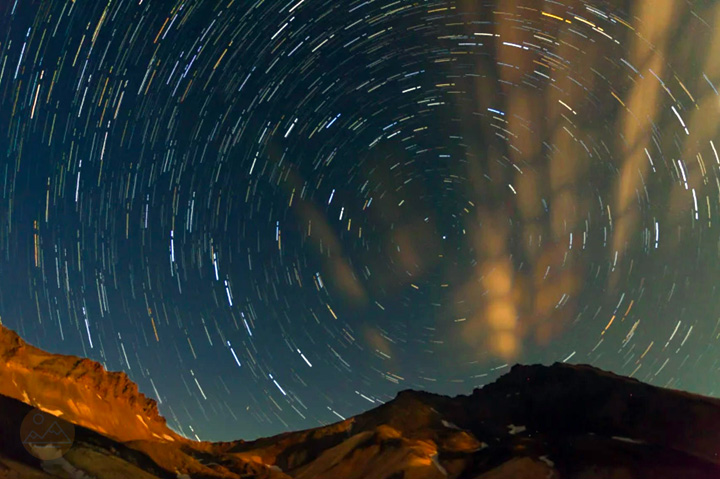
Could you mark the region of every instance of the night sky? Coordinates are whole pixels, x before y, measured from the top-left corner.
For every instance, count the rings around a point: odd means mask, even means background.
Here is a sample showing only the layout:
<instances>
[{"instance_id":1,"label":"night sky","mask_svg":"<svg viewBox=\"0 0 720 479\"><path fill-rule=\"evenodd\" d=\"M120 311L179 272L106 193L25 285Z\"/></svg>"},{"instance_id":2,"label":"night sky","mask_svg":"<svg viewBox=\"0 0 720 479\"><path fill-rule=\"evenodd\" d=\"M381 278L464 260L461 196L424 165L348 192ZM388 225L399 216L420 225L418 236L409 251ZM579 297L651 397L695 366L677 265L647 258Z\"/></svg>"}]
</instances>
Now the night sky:
<instances>
[{"instance_id":1,"label":"night sky","mask_svg":"<svg viewBox=\"0 0 720 479\"><path fill-rule=\"evenodd\" d=\"M720 139L717 129L720 97L720 5L711 1L638 0L629 2L353 0L1 0L0 5L0 319L28 341L50 351L91 357L112 370L125 370L146 394L157 399L171 426L188 437L215 440L250 438L330 423L373 408L408 387L456 395L490 382L515 362L586 362L655 384L720 395Z\"/></svg>"}]
</instances>

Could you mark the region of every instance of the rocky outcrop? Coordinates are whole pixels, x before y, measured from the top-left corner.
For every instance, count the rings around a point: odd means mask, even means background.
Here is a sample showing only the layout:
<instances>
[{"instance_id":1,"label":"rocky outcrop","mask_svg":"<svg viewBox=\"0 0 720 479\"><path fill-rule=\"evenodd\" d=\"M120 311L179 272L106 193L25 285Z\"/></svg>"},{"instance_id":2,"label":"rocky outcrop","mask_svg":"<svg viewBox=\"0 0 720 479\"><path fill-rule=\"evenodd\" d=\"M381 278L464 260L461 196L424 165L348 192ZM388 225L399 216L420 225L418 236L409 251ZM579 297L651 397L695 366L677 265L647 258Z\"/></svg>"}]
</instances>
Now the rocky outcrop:
<instances>
[{"instance_id":1,"label":"rocky outcrop","mask_svg":"<svg viewBox=\"0 0 720 479\"><path fill-rule=\"evenodd\" d=\"M177 441L183 439L167 426L165 420L160 414L155 401L139 392L137 385L123 372L108 372L97 362L72 356L51 354L26 343L14 332L0 325L0 394L17 399L76 424L87 427L119 441L144 440Z\"/></svg>"}]
</instances>

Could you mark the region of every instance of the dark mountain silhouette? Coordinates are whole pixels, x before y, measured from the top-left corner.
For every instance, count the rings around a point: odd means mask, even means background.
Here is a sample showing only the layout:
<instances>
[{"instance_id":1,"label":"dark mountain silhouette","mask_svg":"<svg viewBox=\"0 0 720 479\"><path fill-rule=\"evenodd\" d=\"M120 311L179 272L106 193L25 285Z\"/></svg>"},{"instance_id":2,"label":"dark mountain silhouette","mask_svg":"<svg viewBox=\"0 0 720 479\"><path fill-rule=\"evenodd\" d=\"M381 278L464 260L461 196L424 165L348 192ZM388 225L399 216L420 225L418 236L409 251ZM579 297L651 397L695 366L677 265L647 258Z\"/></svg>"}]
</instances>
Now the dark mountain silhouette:
<instances>
[{"instance_id":1,"label":"dark mountain silhouette","mask_svg":"<svg viewBox=\"0 0 720 479\"><path fill-rule=\"evenodd\" d=\"M659 388L590 367L559 364L548 366L514 366L508 374L467 396L450 397L415 391L403 391L393 400L363 414L332 425L258 440L220 443L194 442L172 434L173 441L159 436L166 427L153 402L142 396L123 374L109 373L91 361L48 354L23 343L14 333L0 329L0 379L4 395L0 396L0 478L67 478L72 470L76 477L115 478L172 478L423 479L648 478L720 478L720 400ZM33 410L31 406L41 405L77 425L73 446L60 462L44 463L23 449L19 432L22 419ZM112 426L129 422L142 411L141 422L154 425L149 434L138 428L127 438ZM94 407L113 412L111 419L82 412ZM6 388L7 377L32 388L32 395L19 386ZM82 392L86 389L103 391L102 396ZM83 374L77 374L78 363L82 365Z\"/></svg>"}]
</instances>

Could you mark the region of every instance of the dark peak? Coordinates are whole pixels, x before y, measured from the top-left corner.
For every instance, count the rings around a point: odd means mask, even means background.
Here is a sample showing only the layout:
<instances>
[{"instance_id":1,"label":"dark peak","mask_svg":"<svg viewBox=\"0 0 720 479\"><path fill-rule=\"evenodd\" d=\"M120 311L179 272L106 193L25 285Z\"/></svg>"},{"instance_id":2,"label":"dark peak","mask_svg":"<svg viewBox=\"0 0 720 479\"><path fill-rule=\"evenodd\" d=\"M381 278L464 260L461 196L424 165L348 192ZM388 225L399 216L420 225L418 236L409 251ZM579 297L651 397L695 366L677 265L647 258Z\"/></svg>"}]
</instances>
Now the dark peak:
<instances>
[{"instance_id":1,"label":"dark peak","mask_svg":"<svg viewBox=\"0 0 720 479\"><path fill-rule=\"evenodd\" d=\"M434 393L426 391L410 389L405 389L398 392L396 396L396 399L401 397L406 398L411 398L415 399L424 400L442 398L446 398L449 396Z\"/></svg>"},{"instance_id":2,"label":"dark peak","mask_svg":"<svg viewBox=\"0 0 720 479\"><path fill-rule=\"evenodd\" d=\"M424 391L406 389L397 393L396 397L384 405L391 410L399 408L407 410L413 410L418 413L422 410L427 409L433 409L453 398L451 397Z\"/></svg>"},{"instance_id":3,"label":"dark peak","mask_svg":"<svg viewBox=\"0 0 720 479\"><path fill-rule=\"evenodd\" d=\"M400 391L399 391L396 396L397 397L411 395L413 395L417 393L417 391L412 389L405 389Z\"/></svg>"},{"instance_id":4,"label":"dark peak","mask_svg":"<svg viewBox=\"0 0 720 479\"><path fill-rule=\"evenodd\" d=\"M593 366L585 364L572 364L556 362L551 365L535 364L528 365L520 364L516 364L512 366L509 372L501 376L492 384L499 383L531 382L537 380L547 381L555 379L559 380L563 380L570 377L591 379L600 378L637 383L636 379L620 376Z\"/></svg>"},{"instance_id":5,"label":"dark peak","mask_svg":"<svg viewBox=\"0 0 720 479\"><path fill-rule=\"evenodd\" d=\"M640 383L636 379L618 375L587 364L572 364L556 362L551 365L537 364L524 364L518 363L512 366L507 373L501 375L493 382L479 388L474 389L473 394L477 394L487 389L502 386L507 387L513 385L538 383L547 384L556 381L576 381L583 377L585 381L594 381L601 378L624 382ZM411 389L405 389L398 392L395 398L392 402L417 401L424 403L443 398L448 398L447 396Z\"/></svg>"},{"instance_id":6,"label":"dark peak","mask_svg":"<svg viewBox=\"0 0 720 479\"><path fill-rule=\"evenodd\" d=\"M574 371L578 372L583 371L591 371L601 373L605 372L600 369L586 364L571 364L559 362L556 362L551 365L539 364L525 364L517 363L510 368L510 371L502 376L515 375L531 375L545 372L548 373L552 373L558 371Z\"/></svg>"}]
</instances>

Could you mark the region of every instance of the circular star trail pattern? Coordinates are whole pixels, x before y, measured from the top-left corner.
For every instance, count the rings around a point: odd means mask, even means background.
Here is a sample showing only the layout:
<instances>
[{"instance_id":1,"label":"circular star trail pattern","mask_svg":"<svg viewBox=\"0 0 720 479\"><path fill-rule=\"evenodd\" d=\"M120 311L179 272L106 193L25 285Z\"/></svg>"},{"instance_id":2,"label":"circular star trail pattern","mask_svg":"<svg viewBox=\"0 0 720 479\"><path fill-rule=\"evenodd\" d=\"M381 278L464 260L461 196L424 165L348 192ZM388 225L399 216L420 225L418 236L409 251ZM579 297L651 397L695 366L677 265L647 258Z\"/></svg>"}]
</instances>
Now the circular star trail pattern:
<instances>
[{"instance_id":1,"label":"circular star trail pattern","mask_svg":"<svg viewBox=\"0 0 720 479\"><path fill-rule=\"evenodd\" d=\"M400 390L415 387L454 395L489 382L515 362L586 362L660 385L717 394L720 189L717 125L720 81L720 34L714 32L720 9L711 2L363 1L13 0L0 6L0 318L30 341L51 351L89 356L112 370L125 370L159 406L173 428L190 437L209 439L249 438L334 422L385 402Z\"/></svg>"}]
</instances>

